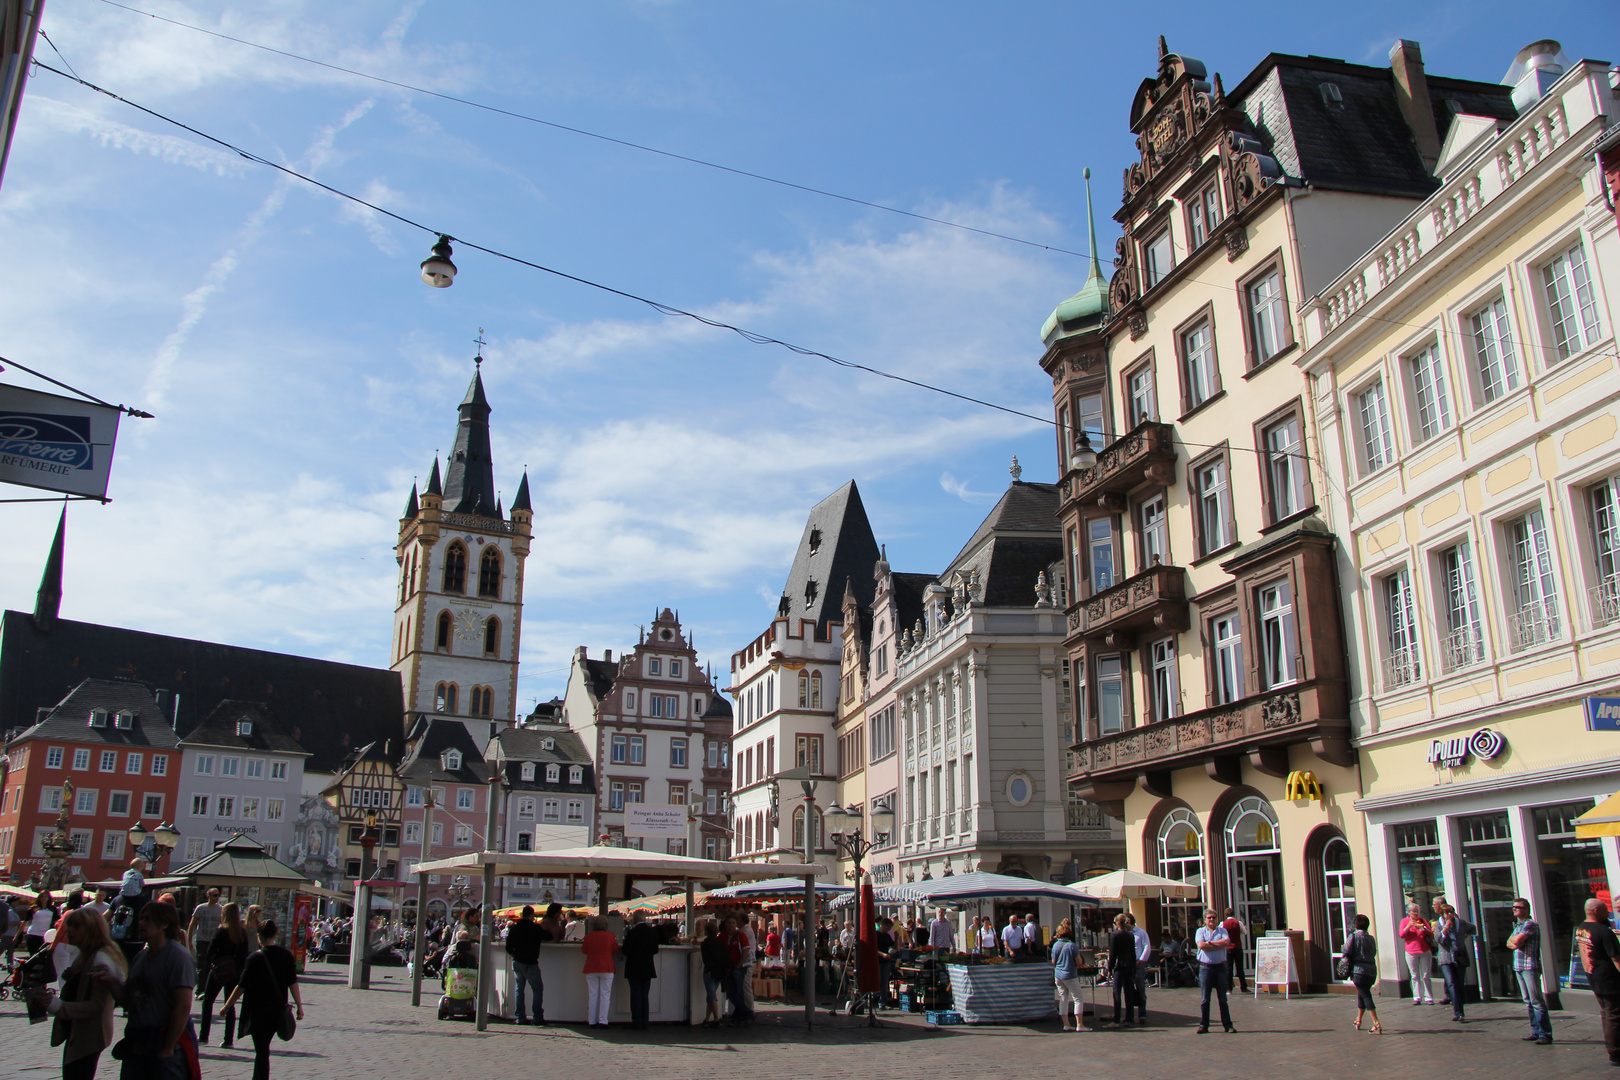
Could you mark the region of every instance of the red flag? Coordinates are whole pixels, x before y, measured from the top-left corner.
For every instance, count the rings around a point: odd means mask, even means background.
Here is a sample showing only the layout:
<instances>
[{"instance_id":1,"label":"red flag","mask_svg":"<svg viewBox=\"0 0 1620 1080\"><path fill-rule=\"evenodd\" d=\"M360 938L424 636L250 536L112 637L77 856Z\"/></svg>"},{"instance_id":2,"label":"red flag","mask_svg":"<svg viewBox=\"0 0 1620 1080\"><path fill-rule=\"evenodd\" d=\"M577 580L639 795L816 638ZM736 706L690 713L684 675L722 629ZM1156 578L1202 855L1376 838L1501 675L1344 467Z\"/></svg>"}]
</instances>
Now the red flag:
<instances>
[{"instance_id":1,"label":"red flag","mask_svg":"<svg viewBox=\"0 0 1620 1080\"><path fill-rule=\"evenodd\" d=\"M875 993L881 989L876 931L875 899L870 877L866 874L863 878L858 906L859 911L857 981L857 987L860 993Z\"/></svg>"}]
</instances>

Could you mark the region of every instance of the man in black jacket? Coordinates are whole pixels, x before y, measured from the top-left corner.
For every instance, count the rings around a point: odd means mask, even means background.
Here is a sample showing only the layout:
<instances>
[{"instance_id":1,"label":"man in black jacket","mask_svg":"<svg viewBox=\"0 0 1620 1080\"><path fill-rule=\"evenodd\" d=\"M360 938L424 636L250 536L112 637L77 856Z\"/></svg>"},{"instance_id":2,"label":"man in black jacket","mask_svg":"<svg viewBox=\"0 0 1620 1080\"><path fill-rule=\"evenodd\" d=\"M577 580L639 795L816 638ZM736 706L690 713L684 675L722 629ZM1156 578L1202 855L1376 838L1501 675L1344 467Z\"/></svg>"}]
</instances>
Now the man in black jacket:
<instances>
[{"instance_id":1,"label":"man in black jacket","mask_svg":"<svg viewBox=\"0 0 1620 1080\"><path fill-rule=\"evenodd\" d=\"M539 962L540 946L547 936L534 918L534 909L526 905L522 910L520 919L511 925L506 936L505 947L511 960L516 984L516 1020L519 1025L527 1024L525 1004L526 985L533 988L535 1025L544 1025L543 1006L543 983Z\"/></svg>"}]
</instances>

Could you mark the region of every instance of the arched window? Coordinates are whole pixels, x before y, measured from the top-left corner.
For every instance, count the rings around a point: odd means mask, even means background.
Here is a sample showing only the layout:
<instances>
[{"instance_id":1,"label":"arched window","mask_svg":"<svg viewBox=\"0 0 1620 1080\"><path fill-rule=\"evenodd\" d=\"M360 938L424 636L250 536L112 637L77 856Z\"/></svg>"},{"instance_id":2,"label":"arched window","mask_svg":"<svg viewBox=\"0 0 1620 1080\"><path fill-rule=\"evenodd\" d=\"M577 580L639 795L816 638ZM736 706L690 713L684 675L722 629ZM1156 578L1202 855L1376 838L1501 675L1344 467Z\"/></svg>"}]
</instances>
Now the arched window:
<instances>
[{"instance_id":1,"label":"arched window","mask_svg":"<svg viewBox=\"0 0 1620 1080\"><path fill-rule=\"evenodd\" d=\"M446 550L443 577L443 591L449 593L464 593L467 561L466 550L460 541L453 541Z\"/></svg>"},{"instance_id":2,"label":"arched window","mask_svg":"<svg viewBox=\"0 0 1620 1080\"><path fill-rule=\"evenodd\" d=\"M1322 855L1327 921L1330 951L1335 962L1342 953L1353 927L1356 905L1351 848L1343 837L1333 837L1324 846Z\"/></svg>"},{"instance_id":3,"label":"arched window","mask_svg":"<svg viewBox=\"0 0 1620 1080\"><path fill-rule=\"evenodd\" d=\"M822 677L820 671L814 671L810 677L810 709L822 709Z\"/></svg>"},{"instance_id":4,"label":"arched window","mask_svg":"<svg viewBox=\"0 0 1620 1080\"><path fill-rule=\"evenodd\" d=\"M458 689L456 684L442 682L436 685L435 696L435 703L436 711L441 712L456 713Z\"/></svg>"},{"instance_id":5,"label":"arched window","mask_svg":"<svg viewBox=\"0 0 1620 1080\"><path fill-rule=\"evenodd\" d=\"M408 556L402 562L398 597L401 604L409 597L410 571L410 561Z\"/></svg>"},{"instance_id":6,"label":"arched window","mask_svg":"<svg viewBox=\"0 0 1620 1080\"><path fill-rule=\"evenodd\" d=\"M794 850L802 852L804 848L805 808L801 806L793 811L793 826ZM813 849L819 850L822 846L822 825L823 821L821 812L817 809L812 824L811 842Z\"/></svg>"},{"instance_id":7,"label":"arched window","mask_svg":"<svg viewBox=\"0 0 1620 1080\"><path fill-rule=\"evenodd\" d=\"M469 714L474 716L487 717L492 716L493 689L487 686L481 687L474 686L470 692L470 705Z\"/></svg>"},{"instance_id":8,"label":"arched window","mask_svg":"<svg viewBox=\"0 0 1620 1080\"><path fill-rule=\"evenodd\" d=\"M501 561L498 549L493 546L486 546L481 556L479 574L478 595L482 597L499 598L501 583Z\"/></svg>"},{"instance_id":9,"label":"arched window","mask_svg":"<svg viewBox=\"0 0 1620 1080\"><path fill-rule=\"evenodd\" d=\"M484 632L484 643L483 650L485 656L498 656L500 645L500 623L498 618L492 617L486 621Z\"/></svg>"},{"instance_id":10,"label":"arched window","mask_svg":"<svg viewBox=\"0 0 1620 1080\"><path fill-rule=\"evenodd\" d=\"M809 678L806 672L801 671L798 676L798 707L805 708L809 707Z\"/></svg>"},{"instance_id":11,"label":"arched window","mask_svg":"<svg viewBox=\"0 0 1620 1080\"><path fill-rule=\"evenodd\" d=\"M441 611L438 617L435 641L435 649L450 652L453 633L453 617L449 611Z\"/></svg>"},{"instance_id":12,"label":"arched window","mask_svg":"<svg viewBox=\"0 0 1620 1080\"><path fill-rule=\"evenodd\" d=\"M742 847L744 851L752 850L753 835L752 820L751 817L744 820L743 824Z\"/></svg>"},{"instance_id":13,"label":"arched window","mask_svg":"<svg viewBox=\"0 0 1620 1080\"><path fill-rule=\"evenodd\" d=\"M1234 908L1235 915L1247 929L1244 942L1244 963L1252 970L1254 959L1253 942L1270 930L1285 925L1278 822L1275 812L1265 798L1251 795L1240 799L1227 815L1224 833L1229 904Z\"/></svg>"},{"instance_id":14,"label":"arched window","mask_svg":"<svg viewBox=\"0 0 1620 1080\"><path fill-rule=\"evenodd\" d=\"M1164 905L1164 935L1178 942L1191 936L1202 921L1202 911L1206 903L1204 889L1205 882L1203 832L1196 817L1188 809L1180 808L1171 812L1160 825L1157 841L1158 872L1160 876L1198 886L1201 891L1197 897L1167 899Z\"/></svg>"}]
</instances>

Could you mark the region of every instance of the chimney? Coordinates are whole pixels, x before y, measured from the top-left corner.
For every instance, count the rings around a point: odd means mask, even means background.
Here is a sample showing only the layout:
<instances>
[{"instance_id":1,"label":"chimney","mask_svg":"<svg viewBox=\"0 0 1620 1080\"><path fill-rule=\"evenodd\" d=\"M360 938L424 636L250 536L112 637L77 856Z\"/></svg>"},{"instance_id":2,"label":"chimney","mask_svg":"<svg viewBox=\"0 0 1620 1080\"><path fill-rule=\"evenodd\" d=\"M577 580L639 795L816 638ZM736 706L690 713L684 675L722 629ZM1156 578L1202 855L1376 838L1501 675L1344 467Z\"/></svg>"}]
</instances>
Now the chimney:
<instances>
[{"instance_id":1,"label":"chimney","mask_svg":"<svg viewBox=\"0 0 1620 1080\"><path fill-rule=\"evenodd\" d=\"M605 663L611 663L613 659L613 654L611 649L605 649L603 655L603 659Z\"/></svg>"},{"instance_id":2,"label":"chimney","mask_svg":"<svg viewBox=\"0 0 1620 1080\"><path fill-rule=\"evenodd\" d=\"M1415 141L1417 149L1426 169L1432 172L1438 160L1441 146L1426 80L1420 46L1417 42L1401 38L1389 53L1398 103Z\"/></svg>"},{"instance_id":3,"label":"chimney","mask_svg":"<svg viewBox=\"0 0 1620 1080\"><path fill-rule=\"evenodd\" d=\"M51 707L36 707L36 724L45 721L49 716L51 712Z\"/></svg>"}]
</instances>

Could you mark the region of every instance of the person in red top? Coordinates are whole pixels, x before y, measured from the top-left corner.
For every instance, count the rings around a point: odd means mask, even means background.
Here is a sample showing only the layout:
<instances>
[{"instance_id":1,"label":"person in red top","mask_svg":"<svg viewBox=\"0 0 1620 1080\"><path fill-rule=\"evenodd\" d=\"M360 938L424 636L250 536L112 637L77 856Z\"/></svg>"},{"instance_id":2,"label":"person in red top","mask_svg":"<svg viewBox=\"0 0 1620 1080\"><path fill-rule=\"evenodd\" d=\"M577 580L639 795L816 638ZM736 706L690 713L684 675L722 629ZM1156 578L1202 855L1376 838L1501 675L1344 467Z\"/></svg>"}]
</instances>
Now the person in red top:
<instances>
[{"instance_id":1,"label":"person in red top","mask_svg":"<svg viewBox=\"0 0 1620 1080\"><path fill-rule=\"evenodd\" d=\"M739 1025L751 1022L754 1016L750 997L744 994L744 980L748 978L751 971L752 951L748 937L738 927L736 919L727 917L722 923L721 938L726 944L732 967L730 974L730 988L727 995L732 1004L732 1022Z\"/></svg>"},{"instance_id":2,"label":"person in red top","mask_svg":"<svg viewBox=\"0 0 1620 1080\"><path fill-rule=\"evenodd\" d=\"M1244 931L1243 923L1235 917L1234 910L1229 907L1225 909L1225 917L1221 924L1232 944L1227 954L1229 963L1228 990L1230 990L1230 981L1235 978L1239 986L1239 992L1247 993L1247 985L1242 966Z\"/></svg>"},{"instance_id":3,"label":"person in red top","mask_svg":"<svg viewBox=\"0 0 1620 1080\"><path fill-rule=\"evenodd\" d=\"M583 970L587 986L587 1026L609 1026L611 989L615 971L615 959L620 953L618 941L608 929L607 918L597 915L589 921L589 930L583 939L582 950L586 957Z\"/></svg>"},{"instance_id":4,"label":"person in red top","mask_svg":"<svg viewBox=\"0 0 1620 1080\"><path fill-rule=\"evenodd\" d=\"M773 960L780 958L782 950L782 936L778 928L773 925L765 937L765 955Z\"/></svg>"},{"instance_id":5,"label":"person in red top","mask_svg":"<svg viewBox=\"0 0 1620 1080\"><path fill-rule=\"evenodd\" d=\"M1433 952L1435 938L1432 926L1423 916L1421 907L1416 903L1409 903L1408 916L1399 924L1398 935L1403 944L1408 970L1411 977L1413 1005L1434 1004L1431 981Z\"/></svg>"}]
</instances>

